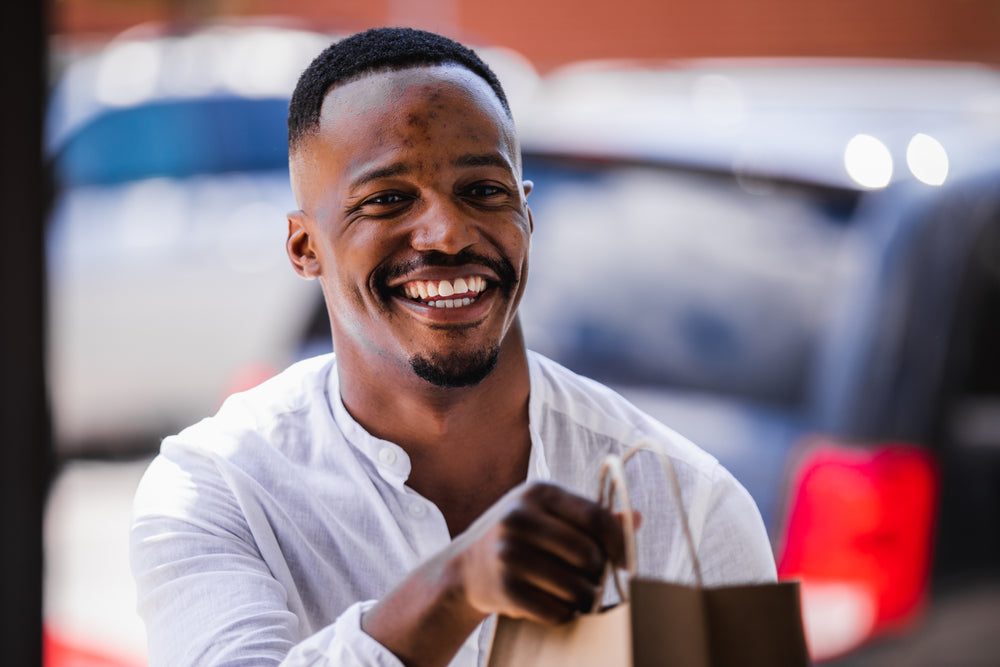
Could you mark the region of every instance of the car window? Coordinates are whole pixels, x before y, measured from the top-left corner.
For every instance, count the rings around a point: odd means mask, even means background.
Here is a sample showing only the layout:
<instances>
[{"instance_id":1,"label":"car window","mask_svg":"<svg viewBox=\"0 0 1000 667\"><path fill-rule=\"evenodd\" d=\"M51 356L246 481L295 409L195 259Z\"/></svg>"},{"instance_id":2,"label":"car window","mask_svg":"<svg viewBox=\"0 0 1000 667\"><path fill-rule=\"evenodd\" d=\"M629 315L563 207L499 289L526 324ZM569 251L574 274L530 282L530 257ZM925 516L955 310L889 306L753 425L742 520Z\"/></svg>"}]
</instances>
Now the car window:
<instances>
[{"instance_id":1,"label":"car window","mask_svg":"<svg viewBox=\"0 0 1000 667\"><path fill-rule=\"evenodd\" d=\"M850 219L859 195L850 191L741 179L732 175L603 161L527 157L524 175L536 184L528 200L535 220L529 288L521 311L529 346L587 375L616 385L661 386L716 392L786 405L803 400L818 335L839 289L851 268Z\"/></svg>"},{"instance_id":2,"label":"car window","mask_svg":"<svg viewBox=\"0 0 1000 667\"><path fill-rule=\"evenodd\" d=\"M56 176L61 185L107 184L152 177L180 177L200 174L285 168L287 164L286 120L288 100L276 98L209 97L155 102L134 107L111 110L101 114L80 130L67 142L56 159Z\"/></svg>"}]
</instances>

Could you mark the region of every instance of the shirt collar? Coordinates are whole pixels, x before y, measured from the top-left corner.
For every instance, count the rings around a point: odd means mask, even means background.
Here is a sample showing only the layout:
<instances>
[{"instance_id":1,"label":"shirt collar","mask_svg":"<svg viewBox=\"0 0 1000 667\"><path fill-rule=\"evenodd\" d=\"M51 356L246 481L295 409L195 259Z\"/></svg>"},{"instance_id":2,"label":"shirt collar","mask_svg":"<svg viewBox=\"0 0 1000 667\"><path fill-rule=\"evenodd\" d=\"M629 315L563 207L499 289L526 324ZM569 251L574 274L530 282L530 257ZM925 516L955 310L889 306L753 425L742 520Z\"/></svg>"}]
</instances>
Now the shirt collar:
<instances>
[{"instance_id":1,"label":"shirt collar","mask_svg":"<svg viewBox=\"0 0 1000 667\"><path fill-rule=\"evenodd\" d=\"M360 425L346 409L339 390L338 367L334 364L329 375L327 397L335 421L348 443L370 460L382 477L393 486L400 488L406 483L411 471L411 461L404 449L396 444L373 436Z\"/></svg>"},{"instance_id":2,"label":"shirt collar","mask_svg":"<svg viewBox=\"0 0 1000 667\"><path fill-rule=\"evenodd\" d=\"M539 430L542 420L544 406L547 401L547 386L534 355L529 351L528 358L530 390L529 397L529 428L531 443L528 474L527 479L530 481L551 479L551 472Z\"/></svg>"},{"instance_id":3,"label":"shirt collar","mask_svg":"<svg viewBox=\"0 0 1000 667\"><path fill-rule=\"evenodd\" d=\"M329 374L327 396L335 422L348 442L370 460L382 477L395 486L402 487L412 471L410 458L403 448L392 442L374 437L359 424L347 410L340 395L338 369L335 362ZM533 355L529 354L529 432L531 445L527 481L551 479L551 473L538 427L541 421L545 394L545 386Z\"/></svg>"}]
</instances>

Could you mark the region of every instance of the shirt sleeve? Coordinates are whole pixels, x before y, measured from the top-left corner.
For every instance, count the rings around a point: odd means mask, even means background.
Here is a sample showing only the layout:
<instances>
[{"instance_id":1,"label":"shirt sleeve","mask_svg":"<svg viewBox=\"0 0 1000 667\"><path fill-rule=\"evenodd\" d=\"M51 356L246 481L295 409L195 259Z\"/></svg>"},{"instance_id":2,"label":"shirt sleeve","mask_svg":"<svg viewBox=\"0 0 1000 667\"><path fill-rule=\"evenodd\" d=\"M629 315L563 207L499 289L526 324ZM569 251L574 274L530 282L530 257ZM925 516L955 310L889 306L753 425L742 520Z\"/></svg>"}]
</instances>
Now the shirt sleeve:
<instances>
[{"instance_id":1,"label":"shirt sleeve","mask_svg":"<svg viewBox=\"0 0 1000 667\"><path fill-rule=\"evenodd\" d=\"M298 618L288 609L286 589L275 579L257 549L237 501L207 457L185 457L183 465L161 454L147 470L136 494L130 540L131 564L137 588L138 610L147 628L150 667L263 665L373 667L401 667L400 661L388 650L361 630L361 613L375 601L358 602L344 611L333 623L310 636L301 638Z\"/></svg>"},{"instance_id":2,"label":"shirt sleeve","mask_svg":"<svg viewBox=\"0 0 1000 667\"><path fill-rule=\"evenodd\" d=\"M705 585L714 586L774 582L777 578L774 557L762 518L754 500L742 485L722 465L716 465L713 481L707 504L701 536L697 550Z\"/></svg>"}]
</instances>

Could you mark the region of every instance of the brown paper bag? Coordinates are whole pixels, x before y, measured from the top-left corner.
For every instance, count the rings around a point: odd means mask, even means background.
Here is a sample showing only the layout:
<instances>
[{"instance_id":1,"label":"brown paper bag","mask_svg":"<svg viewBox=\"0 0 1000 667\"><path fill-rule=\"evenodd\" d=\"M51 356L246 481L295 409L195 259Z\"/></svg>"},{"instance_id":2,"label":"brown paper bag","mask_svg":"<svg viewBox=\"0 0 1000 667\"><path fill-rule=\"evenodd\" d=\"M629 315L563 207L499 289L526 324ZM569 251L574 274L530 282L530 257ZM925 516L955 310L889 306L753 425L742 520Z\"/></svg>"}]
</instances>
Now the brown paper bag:
<instances>
[{"instance_id":1,"label":"brown paper bag","mask_svg":"<svg viewBox=\"0 0 1000 667\"><path fill-rule=\"evenodd\" d=\"M499 617L487 667L800 667L810 664L802 627L798 582L718 587L688 586L632 576L625 602L607 611L583 615L565 625L547 627L529 621ZM610 460L602 469L601 498L604 502L605 472L612 478L610 496L617 490L625 498L626 518L631 517L620 461ZM685 520L684 530L699 582L702 578L690 532ZM680 503L679 485L668 457L665 464L674 488L675 499ZM627 559L634 558L634 532L626 525L626 540L633 548ZM628 567L634 573L634 561Z\"/></svg>"}]
</instances>

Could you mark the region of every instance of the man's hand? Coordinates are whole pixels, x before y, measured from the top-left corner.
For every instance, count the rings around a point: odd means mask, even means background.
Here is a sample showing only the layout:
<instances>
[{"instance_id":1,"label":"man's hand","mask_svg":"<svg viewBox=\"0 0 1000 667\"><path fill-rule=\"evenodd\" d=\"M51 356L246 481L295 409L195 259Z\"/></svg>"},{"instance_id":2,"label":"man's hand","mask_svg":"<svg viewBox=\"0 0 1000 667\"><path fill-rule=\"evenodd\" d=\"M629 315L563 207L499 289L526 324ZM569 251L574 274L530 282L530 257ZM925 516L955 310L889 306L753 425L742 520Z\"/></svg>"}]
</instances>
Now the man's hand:
<instances>
[{"instance_id":1,"label":"man's hand","mask_svg":"<svg viewBox=\"0 0 1000 667\"><path fill-rule=\"evenodd\" d=\"M620 522L610 511L553 485L536 483L516 488L502 498L441 553L420 567L363 618L364 629L409 665L445 665L476 626L490 614L496 613L548 623L562 623L592 608L608 560L619 566L624 562L624 541Z\"/></svg>"},{"instance_id":2,"label":"man's hand","mask_svg":"<svg viewBox=\"0 0 1000 667\"><path fill-rule=\"evenodd\" d=\"M608 561L621 565L624 558L622 529L617 519L607 510L590 501L548 484L534 484L509 494L455 542L461 584L469 606L485 615L496 613L548 623L561 623L591 609Z\"/></svg>"}]
</instances>

